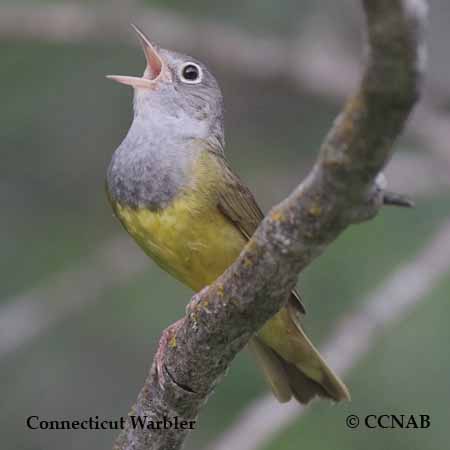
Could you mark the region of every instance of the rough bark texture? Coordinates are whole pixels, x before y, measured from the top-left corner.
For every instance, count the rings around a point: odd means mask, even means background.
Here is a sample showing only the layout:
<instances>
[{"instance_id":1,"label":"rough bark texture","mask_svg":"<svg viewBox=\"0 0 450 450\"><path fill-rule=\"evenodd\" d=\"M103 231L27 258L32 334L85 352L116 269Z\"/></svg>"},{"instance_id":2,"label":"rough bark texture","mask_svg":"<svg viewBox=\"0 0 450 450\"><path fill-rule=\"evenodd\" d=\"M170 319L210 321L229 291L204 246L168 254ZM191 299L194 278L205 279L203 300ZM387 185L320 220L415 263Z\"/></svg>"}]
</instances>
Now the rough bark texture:
<instances>
[{"instance_id":1,"label":"rough bark texture","mask_svg":"<svg viewBox=\"0 0 450 450\"><path fill-rule=\"evenodd\" d=\"M215 283L194 296L186 309L186 316L165 330L148 377L130 414L144 416L153 421L179 416L179 420L194 420L210 394L222 377L233 358L245 345L251 336L283 305L296 282L298 273L325 249L348 225L373 218L382 205L383 193L376 180L391 154L393 142L400 133L418 96L424 64L423 26L426 18L426 2L419 0L362 0L367 19L369 48L366 69L357 92L351 97L323 143L317 162L306 180L286 199L271 210L237 260ZM189 431L170 429L140 429L127 426L116 441L115 450L180 449Z\"/></svg>"},{"instance_id":2,"label":"rough bark texture","mask_svg":"<svg viewBox=\"0 0 450 450\"><path fill-rule=\"evenodd\" d=\"M417 255L395 270L372 292L366 298L361 300L353 311L346 311L343 317L336 320L335 329L331 332L326 344L320 350L328 363L341 377L356 366L378 342L378 338L384 338L422 302L428 301L430 293L448 276L450 265L450 216ZM234 422L219 437L202 450L255 450L265 448L264 444L272 442L275 437L290 426L299 426L299 417L309 413L311 408L294 402L279 404L270 393L251 402L234 418Z\"/></svg>"}]
</instances>

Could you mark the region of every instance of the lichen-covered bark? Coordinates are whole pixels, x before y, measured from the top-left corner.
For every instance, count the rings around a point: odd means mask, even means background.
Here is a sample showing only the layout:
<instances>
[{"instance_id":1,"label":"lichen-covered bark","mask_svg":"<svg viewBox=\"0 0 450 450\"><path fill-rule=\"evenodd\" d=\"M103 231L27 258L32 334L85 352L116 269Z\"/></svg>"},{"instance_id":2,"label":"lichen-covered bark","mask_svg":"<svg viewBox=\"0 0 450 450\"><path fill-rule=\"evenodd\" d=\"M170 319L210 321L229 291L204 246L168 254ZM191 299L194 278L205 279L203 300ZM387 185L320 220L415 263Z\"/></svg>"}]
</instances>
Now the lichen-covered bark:
<instances>
[{"instance_id":1,"label":"lichen-covered bark","mask_svg":"<svg viewBox=\"0 0 450 450\"><path fill-rule=\"evenodd\" d=\"M418 97L425 58L423 32L427 6L425 0L362 0L367 19L369 52L365 72L357 92L349 100L323 143L317 162L306 180L287 198L271 210L237 260L215 283L194 296L186 308L186 316L167 329L163 334L151 369L131 414L145 416L155 421L174 416L188 420L194 419L232 360L252 336L284 303L300 272L316 257L349 225L373 218L383 203L383 191L375 180L390 157L393 143L400 133ZM173 450L181 448L188 430L135 429L128 425L116 441L115 450Z\"/></svg>"}]
</instances>

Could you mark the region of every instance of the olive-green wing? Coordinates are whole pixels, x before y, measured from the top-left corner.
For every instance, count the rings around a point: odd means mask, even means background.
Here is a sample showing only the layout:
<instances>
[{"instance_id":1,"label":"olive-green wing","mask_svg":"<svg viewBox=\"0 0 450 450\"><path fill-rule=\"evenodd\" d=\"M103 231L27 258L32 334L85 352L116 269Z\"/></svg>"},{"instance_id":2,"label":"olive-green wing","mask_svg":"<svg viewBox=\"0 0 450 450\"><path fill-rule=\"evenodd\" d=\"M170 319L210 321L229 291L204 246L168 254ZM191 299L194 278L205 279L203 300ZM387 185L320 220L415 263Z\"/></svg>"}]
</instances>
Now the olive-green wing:
<instances>
[{"instance_id":1,"label":"olive-green wing","mask_svg":"<svg viewBox=\"0 0 450 450\"><path fill-rule=\"evenodd\" d=\"M249 240L264 217L263 213L259 207L252 193L231 169L223 157L214 154L218 162L221 166L220 170L224 177L224 185L218 194L219 196L218 208L227 219L232 222L245 238ZM289 305L293 310L304 314L305 310L298 292L294 289L291 297L289 301Z\"/></svg>"}]
</instances>

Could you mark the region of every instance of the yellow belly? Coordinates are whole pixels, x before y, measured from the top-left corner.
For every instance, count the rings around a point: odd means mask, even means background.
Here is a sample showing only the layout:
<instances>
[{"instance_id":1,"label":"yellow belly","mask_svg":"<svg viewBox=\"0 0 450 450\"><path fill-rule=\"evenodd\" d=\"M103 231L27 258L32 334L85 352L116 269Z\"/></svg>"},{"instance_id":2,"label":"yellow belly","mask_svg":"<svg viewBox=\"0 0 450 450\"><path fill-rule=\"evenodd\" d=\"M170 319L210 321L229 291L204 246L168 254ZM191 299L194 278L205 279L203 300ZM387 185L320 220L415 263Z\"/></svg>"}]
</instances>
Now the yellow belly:
<instances>
[{"instance_id":1,"label":"yellow belly","mask_svg":"<svg viewBox=\"0 0 450 450\"><path fill-rule=\"evenodd\" d=\"M187 188L165 208L160 211L153 211L143 208L134 209L125 205L113 204L116 214L129 233L146 253L162 268L183 283L197 292L215 281L237 258L247 241L240 232L217 208L217 195L222 179L215 169L214 160L207 155L200 159L196 167L195 177L196 182L193 187ZM275 350L286 359L290 360L293 347L286 335L289 331L290 320L286 323L286 312L284 308L264 325L259 334L264 342Z\"/></svg>"},{"instance_id":2,"label":"yellow belly","mask_svg":"<svg viewBox=\"0 0 450 450\"><path fill-rule=\"evenodd\" d=\"M146 253L151 257L165 270L182 282L197 291L210 284L229 267L237 257L245 244L245 240L237 229L211 204L207 200L200 206L198 198L192 198L197 194L193 193L189 195L184 195L161 212L153 212L146 209L132 209L125 206L116 205L117 214L127 230Z\"/></svg>"}]
</instances>

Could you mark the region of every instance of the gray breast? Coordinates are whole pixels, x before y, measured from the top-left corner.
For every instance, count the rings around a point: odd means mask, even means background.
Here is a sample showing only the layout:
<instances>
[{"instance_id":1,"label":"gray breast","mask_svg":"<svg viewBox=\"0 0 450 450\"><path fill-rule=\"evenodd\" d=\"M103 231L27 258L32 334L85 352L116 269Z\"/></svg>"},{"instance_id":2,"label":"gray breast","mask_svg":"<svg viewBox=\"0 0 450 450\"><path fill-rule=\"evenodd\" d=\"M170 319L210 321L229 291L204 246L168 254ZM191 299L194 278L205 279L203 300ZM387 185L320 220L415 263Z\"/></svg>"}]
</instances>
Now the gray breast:
<instances>
[{"instance_id":1,"label":"gray breast","mask_svg":"<svg viewBox=\"0 0 450 450\"><path fill-rule=\"evenodd\" d=\"M114 154L107 173L107 187L112 200L132 208L145 207L155 211L165 208L177 195L188 181L187 176L189 165L189 160L186 153L186 149L182 149L173 142L166 142L162 147L162 142L142 139L126 139Z\"/></svg>"}]
</instances>

